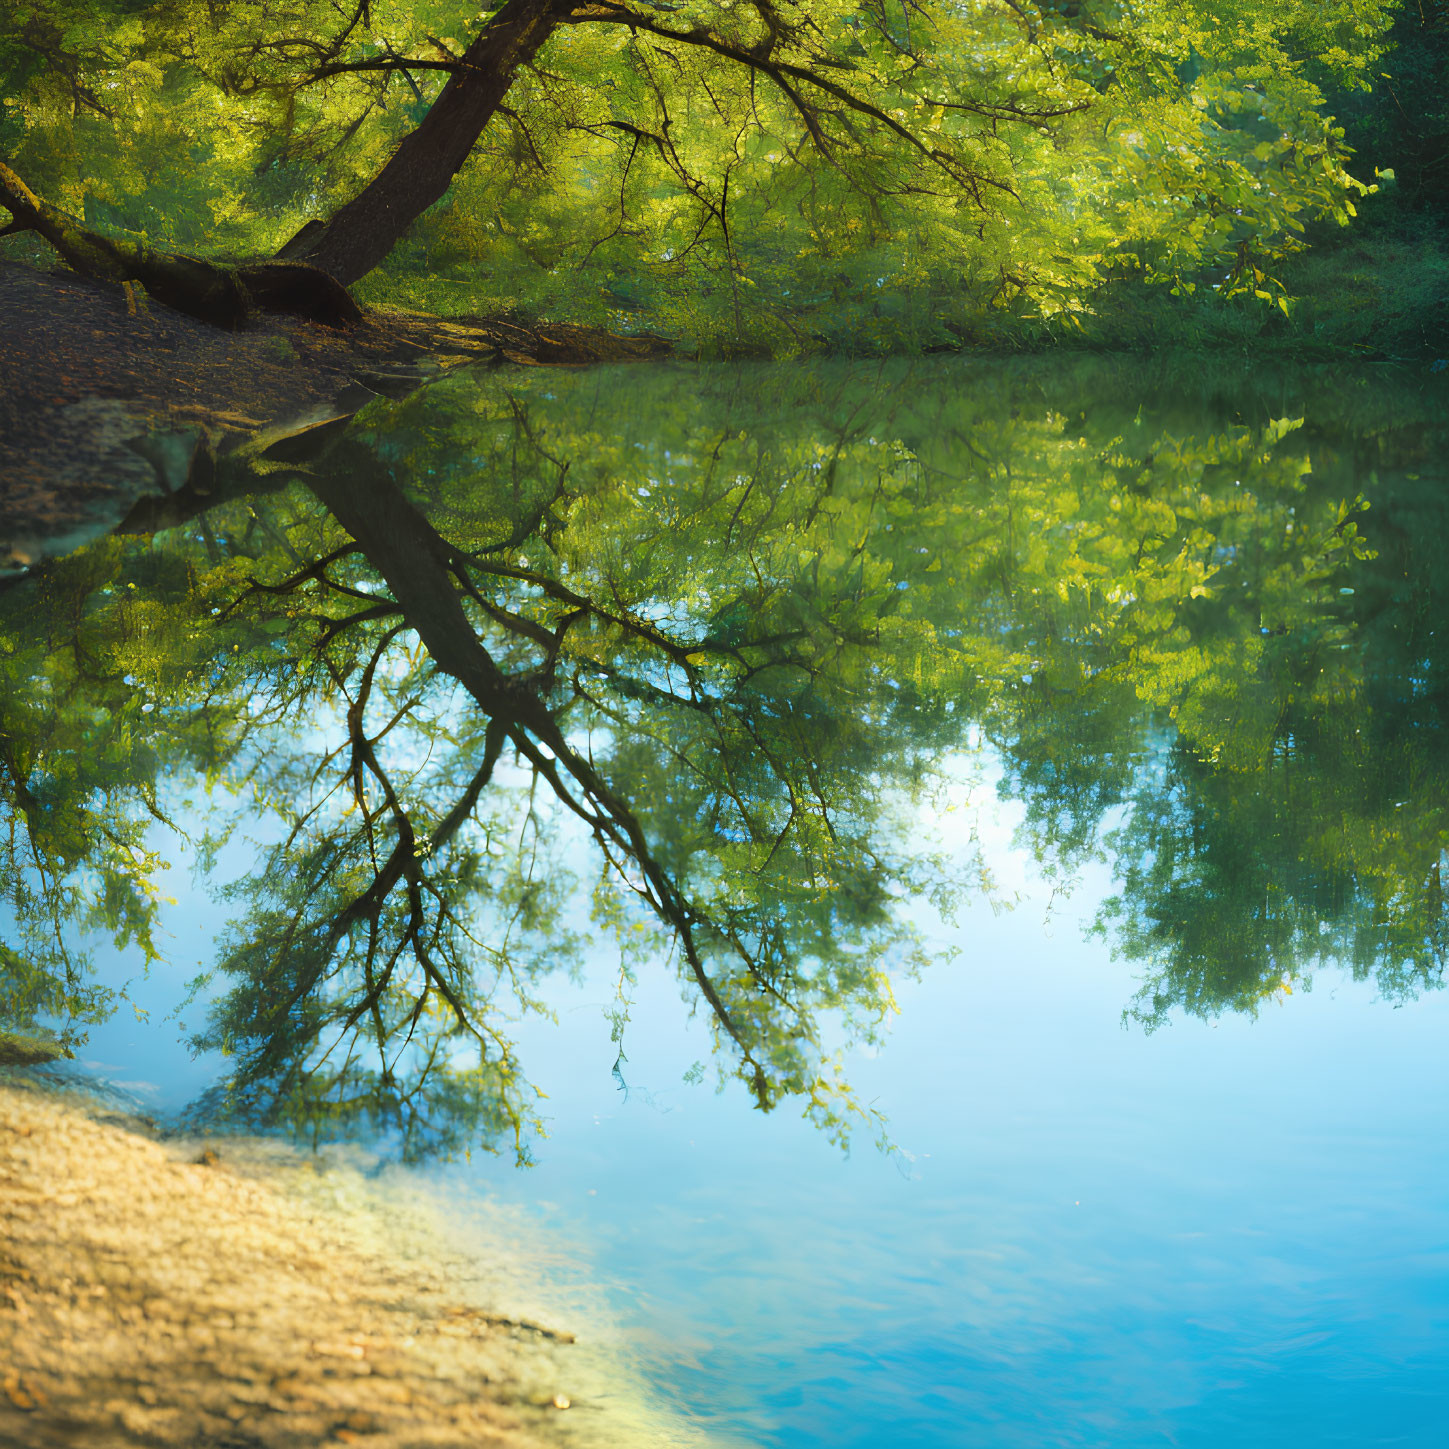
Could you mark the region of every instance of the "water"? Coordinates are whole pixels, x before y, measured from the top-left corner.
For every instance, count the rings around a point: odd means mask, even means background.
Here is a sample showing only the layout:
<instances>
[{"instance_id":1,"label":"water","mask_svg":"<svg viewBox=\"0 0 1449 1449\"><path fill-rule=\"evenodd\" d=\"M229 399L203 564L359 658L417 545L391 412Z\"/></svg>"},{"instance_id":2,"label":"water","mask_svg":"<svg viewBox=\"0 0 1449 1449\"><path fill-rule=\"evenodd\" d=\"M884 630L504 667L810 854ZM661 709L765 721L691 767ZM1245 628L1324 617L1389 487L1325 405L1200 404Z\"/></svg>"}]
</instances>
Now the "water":
<instances>
[{"instance_id":1,"label":"water","mask_svg":"<svg viewBox=\"0 0 1449 1449\"><path fill-rule=\"evenodd\" d=\"M576 446L574 472L627 477L631 513L578 485L589 547L612 558L617 595L662 625L741 636L739 544L719 554L720 520L698 480L708 432L725 486L789 499L789 479L828 473L843 504L826 538L789 516L788 550L768 517L751 537L754 560L791 575L807 628L851 584L889 626L838 654L809 697L772 686L754 719L794 780L814 769L843 837L922 882L965 881L954 922L910 894L880 914L829 845L798 848L847 903L828 919L779 855L729 866L735 902L856 932L837 953L796 936L838 969L858 939L877 941L901 1010L880 1046L845 1048L845 1075L900 1150L878 1153L864 1123L847 1157L790 1100L762 1115L749 1079L686 1081L695 1063L717 1060L708 1011L651 939L639 952L622 1048L609 1036L619 957L575 891L534 919L541 954L577 935L576 974L536 978L556 1023L492 999L530 1076L548 1091L532 1170L492 1157L418 1166L471 1193L521 1206L581 1249L662 1394L722 1444L776 1446L1435 1445L1449 1416L1440 1358L1449 1301L1449 1167L1442 950L1443 749L1438 591L1443 401L1414 376L1183 373L1160 389L1140 375L1074 364L999 378L978 365L904 377L825 372L793 394L778 379L716 373L682 411L677 376L527 380L524 402ZM92 1029L81 1055L163 1109L177 1109L227 1063L177 1052L165 1012L229 914L275 927L276 880L216 904L199 884L168 914L172 959L132 993L154 1006L149 1026L123 1012ZM461 384L375 424L372 443L414 478L498 475L498 395ZM675 689L667 667L646 660L595 745L658 832L692 829L657 761L668 748L705 748L644 686ZM389 667L392 699L426 698L433 722L381 761L424 811L477 755L466 704L402 660ZM336 718L320 708L270 734L246 804L247 832L270 847L301 813ZM588 841L539 810L546 884L572 869L588 883ZM449 537L507 507L441 491L433 520ZM197 722L170 667L153 671L152 695L177 732ZM177 771L163 785L173 818L200 839L204 801ZM726 755L745 812L778 806L743 752ZM863 997L817 990L820 1050L841 1041L840 1007ZM684 851L668 860L705 900L718 884ZM214 878L235 879L255 851L238 839L219 858ZM534 898L491 883L495 927ZM777 721L786 698L824 733L791 734ZM118 978L128 958L96 935L97 969ZM756 629L781 617L780 597L752 595ZM739 831L718 814L712 849L728 858ZM556 547L574 589L590 554ZM645 755L625 749L625 718L654 741ZM605 674L630 661L582 650ZM534 482L512 462L515 500ZM695 505L652 523L679 496Z\"/></svg>"},{"instance_id":2,"label":"water","mask_svg":"<svg viewBox=\"0 0 1449 1449\"><path fill-rule=\"evenodd\" d=\"M1178 1024L1146 1039L1118 1020L1132 981L1101 947L1081 945L1075 911L1043 930L1039 897L1003 917L975 911L964 925L974 958L907 991L888 1049L851 1069L863 1091L878 1092L911 1159L901 1171L865 1150L842 1160L798 1120L762 1121L734 1101L676 1085L692 1047L665 993L650 1003L630 1061L657 1090L653 1104L610 1094L585 991L548 1064L556 1123L541 1166L518 1183L490 1177L492 1192L553 1202L555 1216L580 1225L638 1336L654 1344L659 1380L733 1440L794 1446L891 1442L927 1445L1434 1443L1446 1404L1437 1351L1446 1306L1445 1001L1435 996L1398 1011L1361 986L1323 987L1250 1023Z\"/></svg>"}]
</instances>

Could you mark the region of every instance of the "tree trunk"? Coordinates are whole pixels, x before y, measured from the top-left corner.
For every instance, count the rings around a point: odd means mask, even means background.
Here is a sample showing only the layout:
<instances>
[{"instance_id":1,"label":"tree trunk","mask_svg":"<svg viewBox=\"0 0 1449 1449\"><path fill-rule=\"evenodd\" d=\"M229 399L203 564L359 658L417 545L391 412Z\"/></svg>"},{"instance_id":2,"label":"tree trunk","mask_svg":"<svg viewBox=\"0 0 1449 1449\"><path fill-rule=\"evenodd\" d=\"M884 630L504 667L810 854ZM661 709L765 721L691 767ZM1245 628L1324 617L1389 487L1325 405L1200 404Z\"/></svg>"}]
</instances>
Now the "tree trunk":
<instances>
[{"instance_id":1,"label":"tree trunk","mask_svg":"<svg viewBox=\"0 0 1449 1449\"><path fill-rule=\"evenodd\" d=\"M378 175L324 224L307 226L279 255L316 266L348 287L381 263L418 217L442 197L511 87L517 71L531 60L570 7L559 0L507 0L470 45L460 64L418 126L406 136Z\"/></svg>"},{"instance_id":2,"label":"tree trunk","mask_svg":"<svg viewBox=\"0 0 1449 1449\"><path fill-rule=\"evenodd\" d=\"M0 204L14 219L0 234L34 231L45 239L78 273L114 283L138 282L162 303L219 326L239 327L253 311L292 312L338 328L358 321L362 313L348 293L332 276L312 265L289 261L218 263L150 247L144 240L105 235L87 228L83 222L36 196L13 170L0 161Z\"/></svg>"},{"instance_id":3,"label":"tree trunk","mask_svg":"<svg viewBox=\"0 0 1449 1449\"><path fill-rule=\"evenodd\" d=\"M33 229L46 237L79 272L117 282L139 281L162 302L222 326L240 326L252 309L299 312L332 325L347 325L361 315L345 289L382 262L416 219L443 196L507 94L519 69L529 63L563 18L575 8L573 0L507 0L474 39L433 105L372 181L326 222L312 221L271 261L225 265L151 248L143 243L104 236L34 196L16 175L0 162L0 202L15 218L1 233Z\"/></svg>"}]
</instances>

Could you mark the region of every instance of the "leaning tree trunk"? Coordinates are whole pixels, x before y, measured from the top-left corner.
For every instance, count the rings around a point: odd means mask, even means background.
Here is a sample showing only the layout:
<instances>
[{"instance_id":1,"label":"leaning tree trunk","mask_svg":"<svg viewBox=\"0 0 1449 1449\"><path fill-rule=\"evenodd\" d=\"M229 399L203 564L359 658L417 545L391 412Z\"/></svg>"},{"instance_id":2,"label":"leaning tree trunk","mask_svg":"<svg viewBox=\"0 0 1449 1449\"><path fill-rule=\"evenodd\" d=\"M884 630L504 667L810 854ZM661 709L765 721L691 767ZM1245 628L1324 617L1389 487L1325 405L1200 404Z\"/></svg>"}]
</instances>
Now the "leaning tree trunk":
<instances>
[{"instance_id":1,"label":"leaning tree trunk","mask_svg":"<svg viewBox=\"0 0 1449 1449\"><path fill-rule=\"evenodd\" d=\"M310 222L273 260L228 264L157 250L142 241L105 236L35 196L15 173L0 161L0 203L14 219L0 234L31 230L41 234L78 271L110 282L138 282L164 303L219 325L238 326L253 310L297 312L337 326L356 321L362 314L345 289L381 263L417 218L443 196L512 85L519 69L530 61L558 24L577 7L573 0L506 0L470 45L435 102L373 180L326 222Z\"/></svg>"},{"instance_id":2,"label":"leaning tree trunk","mask_svg":"<svg viewBox=\"0 0 1449 1449\"><path fill-rule=\"evenodd\" d=\"M160 302L216 325L236 328L254 311L294 312L335 327L359 321L360 309L336 278L311 264L279 260L221 263L153 248L142 239L108 236L86 227L80 220L36 196L11 168L0 161L0 206L11 213L12 221L0 230L0 235L31 231L43 237L78 273L114 283L138 282Z\"/></svg>"},{"instance_id":3,"label":"leaning tree trunk","mask_svg":"<svg viewBox=\"0 0 1449 1449\"><path fill-rule=\"evenodd\" d=\"M529 62L570 9L567 0L507 0L473 41L444 88L417 127L406 136L378 175L351 201L342 206L325 224L308 224L278 256L306 262L325 271L347 287L381 263L414 221L443 196L507 93L519 69Z\"/></svg>"}]
</instances>

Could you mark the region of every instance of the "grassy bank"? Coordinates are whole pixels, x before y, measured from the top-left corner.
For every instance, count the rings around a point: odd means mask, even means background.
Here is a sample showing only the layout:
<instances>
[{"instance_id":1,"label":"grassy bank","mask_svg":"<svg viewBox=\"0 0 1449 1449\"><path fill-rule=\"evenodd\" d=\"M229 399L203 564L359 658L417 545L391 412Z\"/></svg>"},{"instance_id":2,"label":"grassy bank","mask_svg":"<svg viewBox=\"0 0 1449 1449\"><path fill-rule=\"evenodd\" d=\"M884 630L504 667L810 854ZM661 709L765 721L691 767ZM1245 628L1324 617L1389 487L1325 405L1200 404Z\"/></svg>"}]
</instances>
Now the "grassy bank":
<instances>
[{"instance_id":1,"label":"grassy bank","mask_svg":"<svg viewBox=\"0 0 1449 1449\"><path fill-rule=\"evenodd\" d=\"M1047 319L990 306L986 298L936 289L875 295L848 288L838 300L799 305L783 296L766 296L729 325L717 318L680 330L652 312L608 313L571 296L550 294L541 306L507 313L516 322L540 319L669 334L683 352L716 359L820 355L883 355L945 350L1036 353L1060 350L1136 351L1174 349L1234 352L1311 360L1400 360L1449 358L1449 224L1434 210L1394 212L1386 208L1345 229L1322 227L1306 250L1278 268L1275 279L1288 301L1287 314L1278 306L1278 285L1266 300L1249 295L1224 298L1205 277L1190 295L1147 284L1134 275L1111 278L1091 293L1091 314ZM446 277L421 279L405 272L395 276L382 272L358 289L364 303L448 314L496 310L498 299L462 282L450 289ZM5 242L4 256L49 271L55 258L22 236ZM153 303L149 314L162 319L178 316Z\"/></svg>"}]
</instances>

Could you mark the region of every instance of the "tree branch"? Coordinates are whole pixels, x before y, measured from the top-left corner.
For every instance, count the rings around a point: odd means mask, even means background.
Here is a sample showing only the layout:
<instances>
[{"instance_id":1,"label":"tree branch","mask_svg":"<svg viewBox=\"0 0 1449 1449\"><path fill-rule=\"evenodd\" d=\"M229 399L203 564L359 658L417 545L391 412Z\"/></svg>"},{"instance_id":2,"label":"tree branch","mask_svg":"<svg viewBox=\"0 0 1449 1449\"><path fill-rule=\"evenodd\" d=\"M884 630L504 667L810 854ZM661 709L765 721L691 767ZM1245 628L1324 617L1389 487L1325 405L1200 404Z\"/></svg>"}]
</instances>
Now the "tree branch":
<instances>
[{"instance_id":1,"label":"tree branch","mask_svg":"<svg viewBox=\"0 0 1449 1449\"><path fill-rule=\"evenodd\" d=\"M559 24L603 23L620 24L679 44L702 48L766 76L800 113L816 145L828 156L829 143L820 126L818 113L804 98L797 86L808 86L833 98L851 111L881 125L959 183L975 188L982 183L1012 195L1009 184L976 172L939 147L930 146L910 128L881 108L807 66L770 58L774 47L747 49L700 25L688 31L676 30L612 0L595 0L586 6L559 16ZM1037 109L963 101L941 101L922 96L923 104L971 113L993 121L1014 120L1032 123L1058 118L1087 108L1087 100Z\"/></svg>"}]
</instances>

